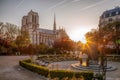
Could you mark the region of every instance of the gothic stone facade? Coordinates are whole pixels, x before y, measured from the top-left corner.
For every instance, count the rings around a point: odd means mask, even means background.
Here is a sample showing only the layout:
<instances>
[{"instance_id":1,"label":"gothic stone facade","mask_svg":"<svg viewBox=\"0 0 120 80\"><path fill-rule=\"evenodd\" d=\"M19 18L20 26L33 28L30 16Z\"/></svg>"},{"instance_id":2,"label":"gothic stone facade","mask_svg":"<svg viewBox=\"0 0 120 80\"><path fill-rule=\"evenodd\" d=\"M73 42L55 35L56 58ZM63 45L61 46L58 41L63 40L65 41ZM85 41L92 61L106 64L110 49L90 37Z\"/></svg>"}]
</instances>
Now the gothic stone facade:
<instances>
[{"instance_id":1,"label":"gothic stone facade","mask_svg":"<svg viewBox=\"0 0 120 80\"><path fill-rule=\"evenodd\" d=\"M54 18L53 30L51 30L39 28L39 16L37 12L33 12L32 9L28 14L27 16L23 16L22 21L22 25L21 30L23 31L27 30L28 31L30 40L32 44L37 44L38 46L41 42L42 43L46 45L51 46L53 45L55 40L60 38L64 36L68 36L67 35L64 29L58 29L57 31L56 26L56 24L55 15Z\"/></svg>"}]
</instances>

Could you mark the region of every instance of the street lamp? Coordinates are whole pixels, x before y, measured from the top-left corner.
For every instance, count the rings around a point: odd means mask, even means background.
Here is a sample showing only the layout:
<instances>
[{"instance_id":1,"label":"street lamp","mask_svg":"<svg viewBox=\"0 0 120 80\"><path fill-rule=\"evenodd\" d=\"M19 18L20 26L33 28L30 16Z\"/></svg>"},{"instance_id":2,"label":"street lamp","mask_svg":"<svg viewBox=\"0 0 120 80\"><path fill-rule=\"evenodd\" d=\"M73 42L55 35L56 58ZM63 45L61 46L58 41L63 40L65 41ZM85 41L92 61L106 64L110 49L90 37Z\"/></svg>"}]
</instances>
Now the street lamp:
<instances>
[{"instance_id":1,"label":"street lamp","mask_svg":"<svg viewBox=\"0 0 120 80\"><path fill-rule=\"evenodd\" d=\"M106 44L106 38L103 38L102 41L102 47L99 43L99 51L101 59L100 60L100 68L99 73L101 73L103 77L103 80L106 80L106 75L107 61L107 57L105 52ZM99 38L101 36L102 32L103 31L99 29Z\"/></svg>"},{"instance_id":2,"label":"street lamp","mask_svg":"<svg viewBox=\"0 0 120 80\"><path fill-rule=\"evenodd\" d=\"M118 31L120 26L119 25L115 25L115 40L116 50L116 54L119 54L119 43L116 41L120 38L118 38L119 34L118 36Z\"/></svg>"},{"instance_id":3,"label":"street lamp","mask_svg":"<svg viewBox=\"0 0 120 80\"><path fill-rule=\"evenodd\" d=\"M106 80L106 74L107 62L107 57L105 51L105 49L106 45L105 47L106 41L104 38L103 41L102 52L100 53L101 55L101 59L100 68L101 70L100 71L102 72L103 80Z\"/></svg>"}]
</instances>

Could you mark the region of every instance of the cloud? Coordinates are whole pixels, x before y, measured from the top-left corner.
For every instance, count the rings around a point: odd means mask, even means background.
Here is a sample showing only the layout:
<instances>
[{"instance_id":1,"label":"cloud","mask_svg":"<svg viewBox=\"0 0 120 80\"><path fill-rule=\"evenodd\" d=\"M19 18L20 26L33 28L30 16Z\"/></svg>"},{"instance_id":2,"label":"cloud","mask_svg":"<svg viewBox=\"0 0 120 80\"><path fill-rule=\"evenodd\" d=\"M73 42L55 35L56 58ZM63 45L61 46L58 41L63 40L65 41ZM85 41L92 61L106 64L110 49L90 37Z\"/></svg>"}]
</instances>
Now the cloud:
<instances>
[{"instance_id":1,"label":"cloud","mask_svg":"<svg viewBox=\"0 0 120 80\"><path fill-rule=\"evenodd\" d=\"M61 6L63 8L74 3L81 1L82 0L73 0L68 3Z\"/></svg>"},{"instance_id":2,"label":"cloud","mask_svg":"<svg viewBox=\"0 0 120 80\"><path fill-rule=\"evenodd\" d=\"M75 2L81 1L79 0L72 0Z\"/></svg>"},{"instance_id":3,"label":"cloud","mask_svg":"<svg viewBox=\"0 0 120 80\"><path fill-rule=\"evenodd\" d=\"M98 5L102 4L107 1L109 0L101 0L101 1L94 4L88 6L81 9L79 10L81 11L86 10L90 8L92 8Z\"/></svg>"},{"instance_id":4,"label":"cloud","mask_svg":"<svg viewBox=\"0 0 120 80\"><path fill-rule=\"evenodd\" d=\"M65 4L67 1L67 4L71 4L75 2L82 1L80 0L70 0L72 1L68 0L62 0L62 1L52 6L45 11L45 12L53 9L59 7L63 7L61 8L68 6Z\"/></svg>"},{"instance_id":5,"label":"cloud","mask_svg":"<svg viewBox=\"0 0 120 80\"><path fill-rule=\"evenodd\" d=\"M69 0L64 0L60 2L47 9L47 10L51 10L63 4L67 1Z\"/></svg>"},{"instance_id":6,"label":"cloud","mask_svg":"<svg viewBox=\"0 0 120 80\"><path fill-rule=\"evenodd\" d=\"M24 1L25 0L21 0L21 1L15 8L17 9Z\"/></svg>"}]
</instances>

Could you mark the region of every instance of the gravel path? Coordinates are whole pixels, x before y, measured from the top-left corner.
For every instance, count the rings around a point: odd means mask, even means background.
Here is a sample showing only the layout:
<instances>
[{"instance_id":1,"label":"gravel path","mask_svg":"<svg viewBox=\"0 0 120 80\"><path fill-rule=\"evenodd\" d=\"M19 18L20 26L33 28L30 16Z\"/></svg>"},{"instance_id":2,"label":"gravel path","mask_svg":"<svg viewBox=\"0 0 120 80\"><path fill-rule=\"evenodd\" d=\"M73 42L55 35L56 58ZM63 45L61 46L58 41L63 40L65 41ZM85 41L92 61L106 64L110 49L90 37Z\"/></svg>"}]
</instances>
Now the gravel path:
<instances>
[{"instance_id":1,"label":"gravel path","mask_svg":"<svg viewBox=\"0 0 120 80\"><path fill-rule=\"evenodd\" d=\"M47 80L45 78L37 74L25 69L20 66L19 67L19 62L18 64L19 60L22 60L30 57L26 56L0 56L0 80Z\"/></svg>"}]
</instances>

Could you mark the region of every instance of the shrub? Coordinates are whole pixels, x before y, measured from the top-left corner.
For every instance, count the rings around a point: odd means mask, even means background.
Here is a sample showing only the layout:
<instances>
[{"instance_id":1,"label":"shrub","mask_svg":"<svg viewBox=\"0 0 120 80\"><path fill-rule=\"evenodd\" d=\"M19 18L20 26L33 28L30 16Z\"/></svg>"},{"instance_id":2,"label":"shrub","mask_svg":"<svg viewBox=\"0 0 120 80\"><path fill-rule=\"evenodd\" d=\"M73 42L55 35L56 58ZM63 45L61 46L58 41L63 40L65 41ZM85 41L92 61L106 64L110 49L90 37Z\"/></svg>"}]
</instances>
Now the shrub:
<instances>
[{"instance_id":1,"label":"shrub","mask_svg":"<svg viewBox=\"0 0 120 80\"><path fill-rule=\"evenodd\" d=\"M83 76L85 80L92 80L93 76L93 72L91 71L88 71L84 72L77 72L75 73L75 77L78 78L82 76Z\"/></svg>"},{"instance_id":2,"label":"shrub","mask_svg":"<svg viewBox=\"0 0 120 80\"><path fill-rule=\"evenodd\" d=\"M23 60L24 62L31 63L31 59L26 59L28 60Z\"/></svg>"},{"instance_id":3,"label":"shrub","mask_svg":"<svg viewBox=\"0 0 120 80\"><path fill-rule=\"evenodd\" d=\"M103 80L103 75L101 74L102 75L98 75L100 74L96 75L97 78L98 76L98 80Z\"/></svg>"},{"instance_id":4,"label":"shrub","mask_svg":"<svg viewBox=\"0 0 120 80\"><path fill-rule=\"evenodd\" d=\"M50 77L52 78L56 78L57 77L61 79L66 77L71 78L73 78L75 76L77 78L85 77L83 78L86 80L92 80L93 76L93 72L75 72L68 70L70 71L66 70L50 70Z\"/></svg>"},{"instance_id":5,"label":"shrub","mask_svg":"<svg viewBox=\"0 0 120 80\"><path fill-rule=\"evenodd\" d=\"M73 76L73 72L72 71L62 70L50 70L50 77L53 78L59 77L61 79L67 77L72 78Z\"/></svg>"},{"instance_id":6,"label":"shrub","mask_svg":"<svg viewBox=\"0 0 120 80\"><path fill-rule=\"evenodd\" d=\"M47 68L40 66L30 63L27 63L30 61L25 62L27 61L20 61L19 64L23 67L28 69L41 75L47 77L48 75L49 70Z\"/></svg>"}]
</instances>

